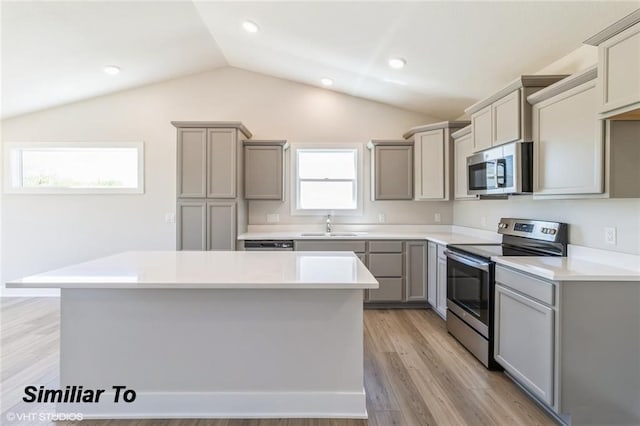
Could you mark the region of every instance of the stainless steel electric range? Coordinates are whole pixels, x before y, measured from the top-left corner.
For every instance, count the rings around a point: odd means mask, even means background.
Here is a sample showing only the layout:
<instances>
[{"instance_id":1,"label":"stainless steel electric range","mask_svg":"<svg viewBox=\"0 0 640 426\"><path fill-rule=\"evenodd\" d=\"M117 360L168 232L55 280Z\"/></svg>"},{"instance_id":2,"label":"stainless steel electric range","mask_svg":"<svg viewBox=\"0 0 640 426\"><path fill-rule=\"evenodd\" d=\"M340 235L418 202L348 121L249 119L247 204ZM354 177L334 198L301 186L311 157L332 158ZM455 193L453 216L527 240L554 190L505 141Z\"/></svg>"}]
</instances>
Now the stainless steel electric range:
<instances>
[{"instance_id":1,"label":"stainless steel electric range","mask_svg":"<svg viewBox=\"0 0 640 426\"><path fill-rule=\"evenodd\" d=\"M488 369L501 369L493 357L495 264L491 259L492 256L566 256L567 246L567 224L563 223L524 219L502 218L498 226L498 233L503 235L502 244L464 245L449 245L446 250L447 262L447 330L484 364Z\"/></svg>"}]
</instances>

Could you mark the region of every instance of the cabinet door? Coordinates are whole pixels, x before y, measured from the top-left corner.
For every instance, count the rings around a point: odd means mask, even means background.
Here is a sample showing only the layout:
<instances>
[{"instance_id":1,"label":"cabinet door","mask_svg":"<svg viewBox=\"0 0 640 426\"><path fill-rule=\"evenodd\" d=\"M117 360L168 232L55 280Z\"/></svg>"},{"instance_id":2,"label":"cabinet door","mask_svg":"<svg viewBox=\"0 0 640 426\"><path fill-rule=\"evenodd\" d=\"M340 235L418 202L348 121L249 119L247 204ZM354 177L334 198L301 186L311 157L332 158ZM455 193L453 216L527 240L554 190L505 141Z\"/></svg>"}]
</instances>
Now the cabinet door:
<instances>
[{"instance_id":1,"label":"cabinet door","mask_svg":"<svg viewBox=\"0 0 640 426\"><path fill-rule=\"evenodd\" d=\"M636 104L636 108L640 108L640 22L604 42L599 47L599 67L598 74L602 87L600 102L600 112L605 113L618 108L622 108Z\"/></svg>"},{"instance_id":2,"label":"cabinet door","mask_svg":"<svg viewBox=\"0 0 640 426\"><path fill-rule=\"evenodd\" d=\"M554 313L552 309L508 289L500 285L496 285L495 320L495 336L494 345L495 359L499 363L522 384L531 392L548 404L553 406L554 372Z\"/></svg>"},{"instance_id":3,"label":"cabinet door","mask_svg":"<svg viewBox=\"0 0 640 426\"><path fill-rule=\"evenodd\" d=\"M604 141L602 121L597 119L597 103L596 82L592 81L569 90L533 106L534 168L534 193L543 195L576 194L589 194L602 193L604 189Z\"/></svg>"},{"instance_id":4,"label":"cabinet door","mask_svg":"<svg viewBox=\"0 0 640 426\"><path fill-rule=\"evenodd\" d=\"M428 242L427 276L427 300L430 305L435 309L437 305L437 260L438 256L437 251L437 245L432 242Z\"/></svg>"},{"instance_id":5,"label":"cabinet door","mask_svg":"<svg viewBox=\"0 0 640 426\"><path fill-rule=\"evenodd\" d=\"M206 195L207 171L207 157L206 153L207 143L207 134L206 129L188 128L183 129L178 129L177 148L177 197L204 198Z\"/></svg>"},{"instance_id":6,"label":"cabinet door","mask_svg":"<svg viewBox=\"0 0 640 426\"><path fill-rule=\"evenodd\" d=\"M405 293L407 301L422 301L427 300L427 246L426 242L422 242L408 241L406 245L405 259L406 263L405 268Z\"/></svg>"},{"instance_id":7,"label":"cabinet door","mask_svg":"<svg viewBox=\"0 0 640 426\"><path fill-rule=\"evenodd\" d=\"M444 129L438 129L432 131L416 134L415 138L416 156L415 160L416 174L416 200L445 200L445 174L446 170L445 165L445 146Z\"/></svg>"},{"instance_id":8,"label":"cabinet door","mask_svg":"<svg viewBox=\"0 0 640 426\"><path fill-rule=\"evenodd\" d=\"M447 263L446 258L438 257L437 264L437 293L436 310L442 317L446 319L447 311L447 306L446 302L447 298Z\"/></svg>"},{"instance_id":9,"label":"cabinet door","mask_svg":"<svg viewBox=\"0 0 640 426\"><path fill-rule=\"evenodd\" d=\"M206 217L206 205L204 201L179 201L177 204L177 250L206 250L206 228L207 224Z\"/></svg>"},{"instance_id":10,"label":"cabinet door","mask_svg":"<svg viewBox=\"0 0 640 426\"><path fill-rule=\"evenodd\" d=\"M377 278L379 285L379 289L370 289L368 293L368 301L373 302L399 302L403 301L402 278Z\"/></svg>"},{"instance_id":11,"label":"cabinet door","mask_svg":"<svg viewBox=\"0 0 640 426\"><path fill-rule=\"evenodd\" d=\"M403 257L402 253L369 253L369 271L376 277L403 277Z\"/></svg>"},{"instance_id":12,"label":"cabinet door","mask_svg":"<svg viewBox=\"0 0 640 426\"><path fill-rule=\"evenodd\" d=\"M207 202L207 250L235 250L236 242L236 202Z\"/></svg>"},{"instance_id":13,"label":"cabinet door","mask_svg":"<svg viewBox=\"0 0 640 426\"><path fill-rule=\"evenodd\" d=\"M455 184L455 199L476 199L476 195L470 195L467 193L468 189L468 180L467 157L473 154L473 142L472 135L468 134L457 139L454 144Z\"/></svg>"},{"instance_id":14,"label":"cabinet door","mask_svg":"<svg viewBox=\"0 0 640 426\"><path fill-rule=\"evenodd\" d=\"M244 193L245 199L254 200L283 200L283 150L281 146L244 146Z\"/></svg>"},{"instance_id":15,"label":"cabinet door","mask_svg":"<svg viewBox=\"0 0 640 426\"><path fill-rule=\"evenodd\" d=\"M500 145L506 143L519 140L521 136L521 93L519 89L500 99L492 104L493 137L492 146Z\"/></svg>"},{"instance_id":16,"label":"cabinet door","mask_svg":"<svg viewBox=\"0 0 640 426\"><path fill-rule=\"evenodd\" d=\"M237 131L234 129L207 129L207 198L236 198L236 170L237 144L236 135Z\"/></svg>"},{"instance_id":17,"label":"cabinet door","mask_svg":"<svg viewBox=\"0 0 640 426\"><path fill-rule=\"evenodd\" d=\"M490 105L475 113L472 116L472 131L473 145L474 153L491 147L493 142L492 125L492 107Z\"/></svg>"},{"instance_id":18,"label":"cabinet door","mask_svg":"<svg viewBox=\"0 0 640 426\"><path fill-rule=\"evenodd\" d=\"M409 200L413 199L413 168L414 162L412 146L388 146L384 145L374 147L374 167L373 176L374 186L373 190L374 200Z\"/></svg>"}]
</instances>

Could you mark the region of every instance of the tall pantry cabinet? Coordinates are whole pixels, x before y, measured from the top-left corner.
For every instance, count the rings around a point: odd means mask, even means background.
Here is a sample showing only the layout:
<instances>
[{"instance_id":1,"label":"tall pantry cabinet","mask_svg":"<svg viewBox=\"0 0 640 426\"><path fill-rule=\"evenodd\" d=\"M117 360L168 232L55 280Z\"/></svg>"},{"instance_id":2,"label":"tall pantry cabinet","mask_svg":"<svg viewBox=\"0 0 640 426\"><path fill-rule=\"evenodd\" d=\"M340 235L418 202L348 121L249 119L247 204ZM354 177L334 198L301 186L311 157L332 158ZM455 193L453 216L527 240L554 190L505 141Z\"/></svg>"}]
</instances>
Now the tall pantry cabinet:
<instances>
[{"instance_id":1,"label":"tall pantry cabinet","mask_svg":"<svg viewBox=\"0 0 640 426\"><path fill-rule=\"evenodd\" d=\"M237 233L246 231L247 217L247 203L244 198L242 181L243 177L243 149L242 140L252 136L248 129L240 122L171 122L177 129L177 216L177 250L235 250Z\"/></svg>"}]
</instances>

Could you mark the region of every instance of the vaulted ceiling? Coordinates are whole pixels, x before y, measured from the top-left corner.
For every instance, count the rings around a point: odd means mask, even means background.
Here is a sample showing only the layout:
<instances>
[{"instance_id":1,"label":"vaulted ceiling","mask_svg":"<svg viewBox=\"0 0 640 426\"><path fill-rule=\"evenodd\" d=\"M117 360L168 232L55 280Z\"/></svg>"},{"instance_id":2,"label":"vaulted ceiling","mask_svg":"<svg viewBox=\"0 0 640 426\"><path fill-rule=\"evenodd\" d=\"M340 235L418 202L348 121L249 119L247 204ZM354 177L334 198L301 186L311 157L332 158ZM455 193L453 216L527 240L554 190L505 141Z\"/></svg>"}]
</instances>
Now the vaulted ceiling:
<instances>
[{"instance_id":1,"label":"vaulted ceiling","mask_svg":"<svg viewBox=\"0 0 640 426\"><path fill-rule=\"evenodd\" d=\"M320 79L327 76L335 81L330 89L447 119L458 117L465 107L496 90L520 74L533 73L579 47L582 41L640 6L640 0L621 2L612 1L412 2L193 2L189 1L101 2L2 2L2 77L2 117L8 117L126 89L226 66L231 66L321 87ZM389 68L388 61L392 56L406 59L407 66L400 70ZM123 71L115 77L102 73L103 66L118 65ZM243 30L241 23L251 19L261 30L252 34Z\"/></svg>"}]
</instances>

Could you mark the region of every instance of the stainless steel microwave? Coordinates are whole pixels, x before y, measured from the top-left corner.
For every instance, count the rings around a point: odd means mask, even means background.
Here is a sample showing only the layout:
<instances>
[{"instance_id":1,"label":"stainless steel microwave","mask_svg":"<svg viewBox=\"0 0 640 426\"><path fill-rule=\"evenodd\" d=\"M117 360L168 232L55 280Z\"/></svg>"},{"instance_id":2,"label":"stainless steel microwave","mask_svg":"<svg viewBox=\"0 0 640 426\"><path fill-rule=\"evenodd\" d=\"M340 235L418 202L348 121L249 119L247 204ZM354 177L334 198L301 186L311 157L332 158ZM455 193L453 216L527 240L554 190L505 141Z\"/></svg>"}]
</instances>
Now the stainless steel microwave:
<instances>
[{"instance_id":1,"label":"stainless steel microwave","mask_svg":"<svg viewBox=\"0 0 640 426\"><path fill-rule=\"evenodd\" d=\"M533 142L516 142L483 151L467 157L468 193L473 195L512 194L531 193L533 188L532 176L533 168Z\"/></svg>"}]
</instances>

